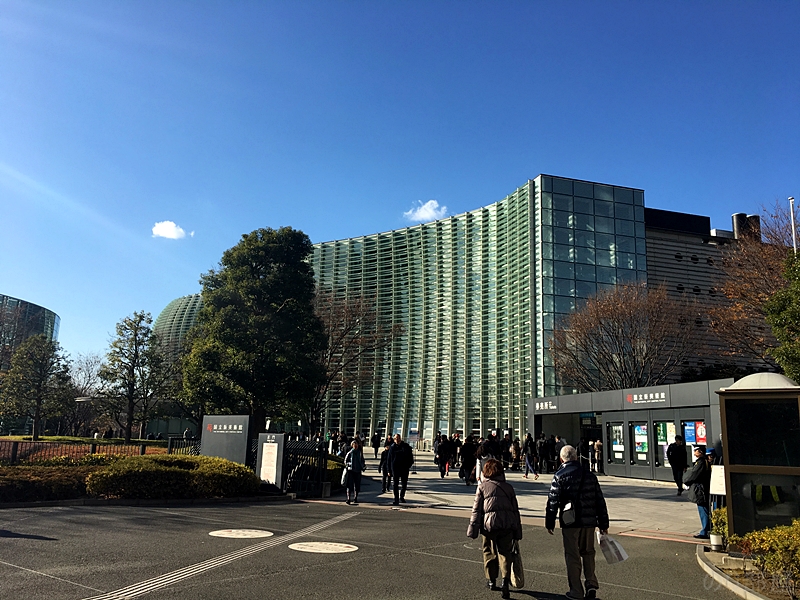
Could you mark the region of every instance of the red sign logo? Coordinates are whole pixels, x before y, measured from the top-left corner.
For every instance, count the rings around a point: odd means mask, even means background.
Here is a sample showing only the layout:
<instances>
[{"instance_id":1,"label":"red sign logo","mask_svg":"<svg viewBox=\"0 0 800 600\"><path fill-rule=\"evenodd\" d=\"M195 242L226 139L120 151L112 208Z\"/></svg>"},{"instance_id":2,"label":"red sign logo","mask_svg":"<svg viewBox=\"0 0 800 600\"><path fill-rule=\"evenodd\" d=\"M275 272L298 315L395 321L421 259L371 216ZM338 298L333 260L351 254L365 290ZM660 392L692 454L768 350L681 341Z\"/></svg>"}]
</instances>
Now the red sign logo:
<instances>
[{"instance_id":1,"label":"red sign logo","mask_svg":"<svg viewBox=\"0 0 800 600\"><path fill-rule=\"evenodd\" d=\"M627 402L629 403L633 403L633 395L631 394L627 394L626 399Z\"/></svg>"},{"instance_id":2,"label":"red sign logo","mask_svg":"<svg viewBox=\"0 0 800 600\"><path fill-rule=\"evenodd\" d=\"M212 424L210 423L208 424L207 425L207 431L211 432L213 428Z\"/></svg>"}]
</instances>

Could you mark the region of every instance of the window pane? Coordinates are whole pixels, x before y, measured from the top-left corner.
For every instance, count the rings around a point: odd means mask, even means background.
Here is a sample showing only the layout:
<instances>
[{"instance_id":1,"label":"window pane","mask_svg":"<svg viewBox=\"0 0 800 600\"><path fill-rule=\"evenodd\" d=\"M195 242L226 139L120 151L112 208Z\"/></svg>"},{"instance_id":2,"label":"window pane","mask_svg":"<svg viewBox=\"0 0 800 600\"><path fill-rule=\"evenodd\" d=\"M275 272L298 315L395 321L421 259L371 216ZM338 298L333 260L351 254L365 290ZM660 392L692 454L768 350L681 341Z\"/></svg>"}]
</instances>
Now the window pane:
<instances>
[{"instance_id":1,"label":"window pane","mask_svg":"<svg viewBox=\"0 0 800 600\"><path fill-rule=\"evenodd\" d=\"M552 312L554 304L553 297L554 296L546 295L542 299L542 307L543 312Z\"/></svg>"},{"instance_id":2,"label":"window pane","mask_svg":"<svg viewBox=\"0 0 800 600\"><path fill-rule=\"evenodd\" d=\"M617 283L633 283L636 281L637 273L635 270L619 269L617 271Z\"/></svg>"},{"instance_id":3,"label":"window pane","mask_svg":"<svg viewBox=\"0 0 800 600\"><path fill-rule=\"evenodd\" d=\"M595 199L611 201L613 200L613 188L605 185L595 184L594 187L594 195Z\"/></svg>"},{"instance_id":4,"label":"window pane","mask_svg":"<svg viewBox=\"0 0 800 600\"><path fill-rule=\"evenodd\" d=\"M634 220L634 210L632 205L624 204L615 204L615 217L618 219Z\"/></svg>"},{"instance_id":5,"label":"window pane","mask_svg":"<svg viewBox=\"0 0 800 600\"><path fill-rule=\"evenodd\" d=\"M572 262L574 259L573 250L572 246L560 245L554 245L554 254L553 258L558 261L563 261Z\"/></svg>"},{"instance_id":6,"label":"window pane","mask_svg":"<svg viewBox=\"0 0 800 600\"><path fill-rule=\"evenodd\" d=\"M644 238L645 236L645 230L644 223L636 222L635 227L635 233L636 237L639 237ZM625 234L628 235L630 234Z\"/></svg>"},{"instance_id":7,"label":"window pane","mask_svg":"<svg viewBox=\"0 0 800 600\"><path fill-rule=\"evenodd\" d=\"M548 192L552 192L552 181L550 177L542 177L542 183L543 191Z\"/></svg>"},{"instance_id":8,"label":"window pane","mask_svg":"<svg viewBox=\"0 0 800 600\"><path fill-rule=\"evenodd\" d=\"M634 221L628 221L620 220L616 222L617 233L620 235L632 236L635 234L634 225Z\"/></svg>"},{"instance_id":9,"label":"window pane","mask_svg":"<svg viewBox=\"0 0 800 600\"><path fill-rule=\"evenodd\" d=\"M635 252L636 250L635 238L621 236L617 236L616 241L616 249L620 251L627 252Z\"/></svg>"},{"instance_id":10,"label":"window pane","mask_svg":"<svg viewBox=\"0 0 800 600\"><path fill-rule=\"evenodd\" d=\"M575 293L575 285L573 280L563 279L555 279L555 293L560 296L573 296Z\"/></svg>"},{"instance_id":11,"label":"window pane","mask_svg":"<svg viewBox=\"0 0 800 600\"><path fill-rule=\"evenodd\" d=\"M610 202L596 201L594 202L595 212L595 216L608 217L612 218L614 215L614 205Z\"/></svg>"},{"instance_id":12,"label":"window pane","mask_svg":"<svg viewBox=\"0 0 800 600\"><path fill-rule=\"evenodd\" d=\"M570 297L555 296L555 311L558 313L570 313L574 308L574 298Z\"/></svg>"},{"instance_id":13,"label":"window pane","mask_svg":"<svg viewBox=\"0 0 800 600\"><path fill-rule=\"evenodd\" d=\"M578 213L593 214L594 207L593 206L594 202L590 199L577 197L574 200L574 211Z\"/></svg>"},{"instance_id":14,"label":"window pane","mask_svg":"<svg viewBox=\"0 0 800 600\"><path fill-rule=\"evenodd\" d=\"M589 231L594 231L594 217L589 215L581 214L574 215L575 219L575 228L580 230Z\"/></svg>"},{"instance_id":15,"label":"window pane","mask_svg":"<svg viewBox=\"0 0 800 600\"><path fill-rule=\"evenodd\" d=\"M595 247L595 234L585 231L575 230L575 245L579 246L590 247Z\"/></svg>"},{"instance_id":16,"label":"window pane","mask_svg":"<svg viewBox=\"0 0 800 600\"><path fill-rule=\"evenodd\" d=\"M636 241L636 252L641 255L645 255L647 251L646 239L638 238Z\"/></svg>"},{"instance_id":17,"label":"window pane","mask_svg":"<svg viewBox=\"0 0 800 600\"><path fill-rule=\"evenodd\" d=\"M642 206L644 205L643 196L643 192L640 190L634 190L633 193L634 204L637 206Z\"/></svg>"},{"instance_id":18,"label":"window pane","mask_svg":"<svg viewBox=\"0 0 800 600\"><path fill-rule=\"evenodd\" d=\"M542 198L541 202L542 208L549 209L553 208L552 194L547 192L542 192Z\"/></svg>"},{"instance_id":19,"label":"window pane","mask_svg":"<svg viewBox=\"0 0 800 600\"><path fill-rule=\"evenodd\" d=\"M557 178L553 178L553 190L555 193L566 194L571 196L573 193L572 184L572 180Z\"/></svg>"},{"instance_id":20,"label":"window pane","mask_svg":"<svg viewBox=\"0 0 800 600\"><path fill-rule=\"evenodd\" d=\"M616 284L616 272L614 268L604 267L597 267L596 272L596 278L598 283Z\"/></svg>"},{"instance_id":21,"label":"window pane","mask_svg":"<svg viewBox=\"0 0 800 600\"><path fill-rule=\"evenodd\" d=\"M590 183L574 181L573 183L574 187L574 196L581 196L587 198L593 198L593 185Z\"/></svg>"},{"instance_id":22,"label":"window pane","mask_svg":"<svg viewBox=\"0 0 800 600\"><path fill-rule=\"evenodd\" d=\"M543 279L542 284L542 292L545 294L552 294L554 290L553 287L553 279L548 277Z\"/></svg>"},{"instance_id":23,"label":"window pane","mask_svg":"<svg viewBox=\"0 0 800 600\"><path fill-rule=\"evenodd\" d=\"M616 202L628 204L633 204L633 190L625 188L614 188L614 198Z\"/></svg>"},{"instance_id":24,"label":"window pane","mask_svg":"<svg viewBox=\"0 0 800 600\"><path fill-rule=\"evenodd\" d=\"M572 196L568 196L559 194L553 194L553 207L558 210L569 211L571 212L573 209L573 203Z\"/></svg>"},{"instance_id":25,"label":"window pane","mask_svg":"<svg viewBox=\"0 0 800 600\"><path fill-rule=\"evenodd\" d=\"M613 235L609 234L605 234L597 233L595 236L595 247L598 249L607 250L611 250L615 249L615 245L616 239Z\"/></svg>"},{"instance_id":26,"label":"window pane","mask_svg":"<svg viewBox=\"0 0 800 600\"><path fill-rule=\"evenodd\" d=\"M576 296L584 298L588 298L592 297L596 295L596 286L594 281L576 281Z\"/></svg>"},{"instance_id":27,"label":"window pane","mask_svg":"<svg viewBox=\"0 0 800 600\"><path fill-rule=\"evenodd\" d=\"M636 269L636 255L632 253L622 252L617 252L616 255L617 267L625 269Z\"/></svg>"},{"instance_id":28,"label":"window pane","mask_svg":"<svg viewBox=\"0 0 800 600\"><path fill-rule=\"evenodd\" d=\"M548 226L544 226L542 229L542 242L549 243L553 241L553 232L552 228Z\"/></svg>"},{"instance_id":29,"label":"window pane","mask_svg":"<svg viewBox=\"0 0 800 600\"><path fill-rule=\"evenodd\" d=\"M606 250L602 250L599 249L595 250L596 258L596 265L601 266L609 267L614 266L613 255L612 251Z\"/></svg>"},{"instance_id":30,"label":"window pane","mask_svg":"<svg viewBox=\"0 0 800 600\"><path fill-rule=\"evenodd\" d=\"M544 209L541 211L541 215L542 225L552 225L552 211Z\"/></svg>"},{"instance_id":31,"label":"window pane","mask_svg":"<svg viewBox=\"0 0 800 600\"><path fill-rule=\"evenodd\" d=\"M610 218L602 217L595 217L595 231L602 233L614 233L614 220Z\"/></svg>"},{"instance_id":32,"label":"window pane","mask_svg":"<svg viewBox=\"0 0 800 600\"><path fill-rule=\"evenodd\" d=\"M554 262L555 268L554 273L557 278L574 279L574 267L573 263L567 262Z\"/></svg>"},{"instance_id":33,"label":"window pane","mask_svg":"<svg viewBox=\"0 0 800 600\"><path fill-rule=\"evenodd\" d=\"M542 244L542 259L548 259L552 260L554 255L553 248L553 244Z\"/></svg>"},{"instance_id":34,"label":"window pane","mask_svg":"<svg viewBox=\"0 0 800 600\"><path fill-rule=\"evenodd\" d=\"M635 206L634 209L635 220L640 222L644 221L644 208L640 206Z\"/></svg>"},{"instance_id":35,"label":"window pane","mask_svg":"<svg viewBox=\"0 0 800 600\"><path fill-rule=\"evenodd\" d=\"M549 260L542 260L542 275L545 277L553 277L553 262Z\"/></svg>"},{"instance_id":36,"label":"window pane","mask_svg":"<svg viewBox=\"0 0 800 600\"><path fill-rule=\"evenodd\" d=\"M576 262L589 265L595 265L595 250L592 248L580 247L576 247Z\"/></svg>"},{"instance_id":37,"label":"window pane","mask_svg":"<svg viewBox=\"0 0 800 600\"><path fill-rule=\"evenodd\" d=\"M554 241L558 244L562 244L571 245L573 242L573 233L571 229L559 228L554 229Z\"/></svg>"},{"instance_id":38,"label":"window pane","mask_svg":"<svg viewBox=\"0 0 800 600\"><path fill-rule=\"evenodd\" d=\"M573 221L572 223L573 216L571 212L560 211L556 210L554 213L554 225L558 227L573 227Z\"/></svg>"},{"instance_id":39,"label":"window pane","mask_svg":"<svg viewBox=\"0 0 800 600\"><path fill-rule=\"evenodd\" d=\"M595 272L595 267L591 265L581 264L579 263L575 265L576 279L585 281L594 282L596 277Z\"/></svg>"},{"instance_id":40,"label":"window pane","mask_svg":"<svg viewBox=\"0 0 800 600\"><path fill-rule=\"evenodd\" d=\"M730 464L800 467L800 413L797 399L775 399L764 401L759 401L743 398L727 398L725 406Z\"/></svg>"}]
</instances>

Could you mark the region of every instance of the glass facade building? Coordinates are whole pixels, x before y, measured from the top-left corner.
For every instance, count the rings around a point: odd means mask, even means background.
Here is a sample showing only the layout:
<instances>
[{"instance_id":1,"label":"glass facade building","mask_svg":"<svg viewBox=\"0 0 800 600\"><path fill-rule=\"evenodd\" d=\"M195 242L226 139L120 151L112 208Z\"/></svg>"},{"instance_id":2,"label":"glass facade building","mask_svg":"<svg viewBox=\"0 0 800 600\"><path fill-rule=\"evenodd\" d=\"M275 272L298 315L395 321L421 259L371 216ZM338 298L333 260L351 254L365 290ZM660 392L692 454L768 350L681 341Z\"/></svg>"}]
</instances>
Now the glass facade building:
<instances>
[{"instance_id":1,"label":"glass facade building","mask_svg":"<svg viewBox=\"0 0 800 600\"><path fill-rule=\"evenodd\" d=\"M60 327L60 318L56 313L41 306L10 296L0 294L0 370L7 370L10 366L10 359L17 347L26 339L35 335L45 335L49 340L57 341Z\"/></svg>"},{"instance_id":2,"label":"glass facade building","mask_svg":"<svg viewBox=\"0 0 800 600\"><path fill-rule=\"evenodd\" d=\"M314 245L313 265L320 288L339 295L374 299L379 320L387 326L400 324L404 331L375 363L372 384L346 391L341 400L331 404L325 416L325 426L347 430L394 432L431 439L435 431L481 433L494 428L526 431L526 408L532 398L556 395L559 391L547 346L558 319L604 287L647 278L643 190L539 174L501 201L466 213L399 230Z\"/></svg>"}]
</instances>

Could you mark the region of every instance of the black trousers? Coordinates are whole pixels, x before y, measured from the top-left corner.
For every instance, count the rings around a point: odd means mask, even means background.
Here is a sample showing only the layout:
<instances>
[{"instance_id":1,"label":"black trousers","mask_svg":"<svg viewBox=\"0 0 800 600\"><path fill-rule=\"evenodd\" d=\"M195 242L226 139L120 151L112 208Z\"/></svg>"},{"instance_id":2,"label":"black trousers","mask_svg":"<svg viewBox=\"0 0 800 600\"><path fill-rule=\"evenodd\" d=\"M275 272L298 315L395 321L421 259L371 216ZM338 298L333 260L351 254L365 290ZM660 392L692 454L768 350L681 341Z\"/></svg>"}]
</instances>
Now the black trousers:
<instances>
[{"instance_id":1,"label":"black trousers","mask_svg":"<svg viewBox=\"0 0 800 600\"><path fill-rule=\"evenodd\" d=\"M406 471L402 473L393 473L393 477L394 497L395 501L404 500L409 474L410 472Z\"/></svg>"},{"instance_id":2,"label":"black trousers","mask_svg":"<svg viewBox=\"0 0 800 600\"><path fill-rule=\"evenodd\" d=\"M683 478L684 468L676 466L672 466L673 477L679 491L683 492Z\"/></svg>"}]
</instances>

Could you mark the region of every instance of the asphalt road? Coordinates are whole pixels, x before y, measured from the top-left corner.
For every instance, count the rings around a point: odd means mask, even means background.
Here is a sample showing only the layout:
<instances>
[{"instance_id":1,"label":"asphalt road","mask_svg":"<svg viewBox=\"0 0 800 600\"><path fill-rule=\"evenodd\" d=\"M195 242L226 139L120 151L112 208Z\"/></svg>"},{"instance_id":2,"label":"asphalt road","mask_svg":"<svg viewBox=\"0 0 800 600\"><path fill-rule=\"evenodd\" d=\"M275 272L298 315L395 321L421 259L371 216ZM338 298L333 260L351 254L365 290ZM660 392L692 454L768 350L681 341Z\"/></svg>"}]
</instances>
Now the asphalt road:
<instances>
[{"instance_id":1,"label":"asphalt road","mask_svg":"<svg viewBox=\"0 0 800 600\"><path fill-rule=\"evenodd\" d=\"M349 598L392 599L499 598L499 593L487 591L484 585L479 541L466 538L467 515L442 515L412 508L398 510L312 501L198 506L132 507L64 507L9 509L0 511L0 599L53 600L146 598L252 599ZM620 538L631 558L622 564L608 566L598 554L599 598L610 600L679 598L732 600L735 596L713 584L695 564L695 545L657 540ZM567 590L560 535L551 536L541 527L525 526L521 548L526 570L526 590L512 592L512 598L560 599ZM296 542L331 542L356 546L356 551L337 554L314 554L288 549ZM212 531L227 529L253 529L273 532L273 537L234 539L209 536Z\"/></svg>"}]
</instances>

